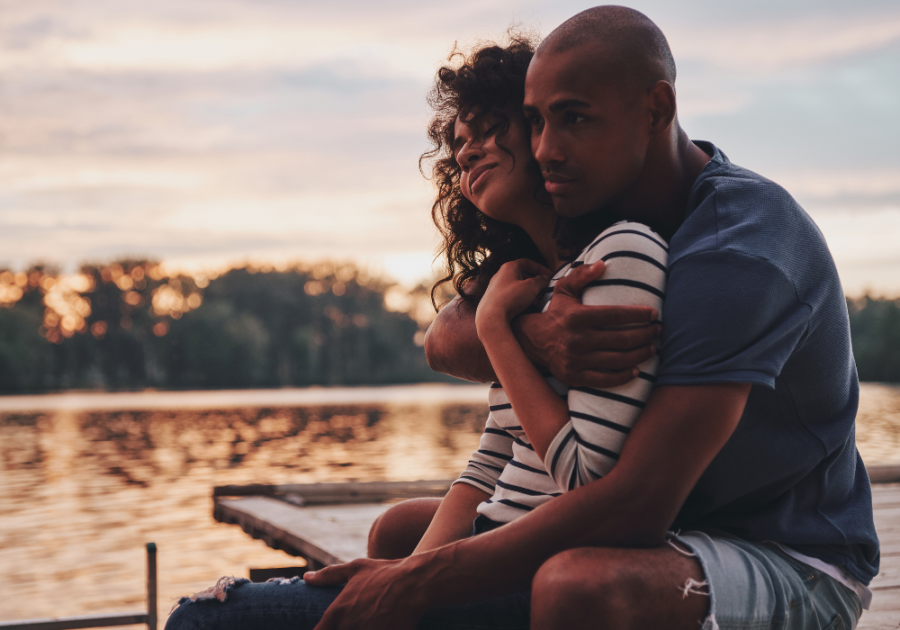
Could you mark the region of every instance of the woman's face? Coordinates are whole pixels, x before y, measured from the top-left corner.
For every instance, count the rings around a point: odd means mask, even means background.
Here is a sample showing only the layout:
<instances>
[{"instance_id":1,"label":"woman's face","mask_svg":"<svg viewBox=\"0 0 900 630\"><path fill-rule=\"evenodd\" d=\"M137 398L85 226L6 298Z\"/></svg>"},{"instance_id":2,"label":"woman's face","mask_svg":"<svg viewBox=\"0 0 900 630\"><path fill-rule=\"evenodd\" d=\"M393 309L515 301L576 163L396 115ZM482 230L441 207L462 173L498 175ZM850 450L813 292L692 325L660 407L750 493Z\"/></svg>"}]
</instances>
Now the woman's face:
<instances>
[{"instance_id":1,"label":"woman's face","mask_svg":"<svg viewBox=\"0 0 900 630\"><path fill-rule=\"evenodd\" d=\"M463 195L485 214L493 219L522 226L531 207L535 205L535 192L540 183L539 174L529 166L533 160L530 147L530 137L525 123L520 116L509 115L509 128L499 141L497 136L504 128L504 120L500 115L489 112L468 121L458 117L455 124L454 156L461 169L460 186Z\"/></svg>"}]
</instances>

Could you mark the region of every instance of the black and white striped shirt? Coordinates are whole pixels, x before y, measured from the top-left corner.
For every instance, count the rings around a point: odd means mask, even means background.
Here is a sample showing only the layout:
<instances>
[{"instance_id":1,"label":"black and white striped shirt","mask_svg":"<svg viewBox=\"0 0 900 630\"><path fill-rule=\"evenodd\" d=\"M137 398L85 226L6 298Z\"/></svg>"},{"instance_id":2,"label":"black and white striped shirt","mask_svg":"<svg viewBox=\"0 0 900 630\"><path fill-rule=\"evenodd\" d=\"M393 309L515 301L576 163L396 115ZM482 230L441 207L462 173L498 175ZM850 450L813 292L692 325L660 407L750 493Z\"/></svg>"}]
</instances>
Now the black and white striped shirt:
<instances>
[{"instance_id":1,"label":"black and white striped shirt","mask_svg":"<svg viewBox=\"0 0 900 630\"><path fill-rule=\"evenodd\" d=\"M585 387L569 388L552 377L546 378L553 389L568 402L570 419L550 444L544 463L539 458L524 432L501 385L494 382L489 393L490 411L478 450L472 456L467 467L455 483L468 483L493 495L479 506L478 512L495 521L509 522L556 496L602 477L614 467L627 434L650 395L659 359L656 355L639 366L640 376L624 386L599 390ZM667 247L663 239L642 224L621 222L605 230L571 263L557 271L542 296L546 311L556 281L578 266L604 260L607 266L605 273L586 287L582 295L582 303L592 305L649 305L661 313L666 279Z\"/></svg>"}]
</instances>

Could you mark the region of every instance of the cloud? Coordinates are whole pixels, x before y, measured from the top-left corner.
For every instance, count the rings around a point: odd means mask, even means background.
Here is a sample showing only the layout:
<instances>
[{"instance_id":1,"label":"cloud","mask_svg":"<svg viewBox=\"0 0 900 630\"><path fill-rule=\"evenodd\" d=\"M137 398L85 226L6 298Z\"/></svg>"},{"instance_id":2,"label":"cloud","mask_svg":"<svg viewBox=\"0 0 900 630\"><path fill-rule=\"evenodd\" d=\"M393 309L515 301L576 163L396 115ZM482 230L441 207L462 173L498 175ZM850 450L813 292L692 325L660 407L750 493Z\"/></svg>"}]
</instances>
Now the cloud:
<instances>
[{"instance_id":1,"label":"cloud","mask_svg":"<svg viewBox=\"0 0 900 630\"><path fill-rule=\"evenodd\" d=\"M863 15L858 17L840 16L806 17L785 22L770 21L748 25L737 24L708 31L701 38L683 28L667 34L677 60L691 60L734 71L764 74L805 65L811 65L875 50L900 41L900 11L895 11L893 15Z\"/></svg>"},{"instance_id":2,"label":"cloud","mask_svg":"<svg viewBox=\"0 0 900 630\"><path fill-rule=\"evenodd\" d=\"M428 215L433 192L418 172L417 158L427 147L424 130L429 114L424 100L436 69L453 47L500 35L511 22L548 31L586 5L576 1L462 0L453 4L400 0L338 0L326 4L282 0L34 0L5 4L0 16L0 74L4 111L0 123L0 253L18 265L42 257L72 265L83 259L141 253L188 265L219 264L244 258L351 257L390 269L427 270L436 236ZM638 0L635 6L657 20L669 36L679 64L679 115L692 135L713 140L737 162L783 183L826 226L847 269L875 269L853 257L853 247L887 257L869 238L875 224L865 217L845 225L836 218L851 210L867 217L898 205L900 129L893 122L900 100L896 71L900 50L900 11L895 1L867 0L851 6L837 0L737 3L703 0L674 4L666 0Z\"/></svg>"}]
</instances>

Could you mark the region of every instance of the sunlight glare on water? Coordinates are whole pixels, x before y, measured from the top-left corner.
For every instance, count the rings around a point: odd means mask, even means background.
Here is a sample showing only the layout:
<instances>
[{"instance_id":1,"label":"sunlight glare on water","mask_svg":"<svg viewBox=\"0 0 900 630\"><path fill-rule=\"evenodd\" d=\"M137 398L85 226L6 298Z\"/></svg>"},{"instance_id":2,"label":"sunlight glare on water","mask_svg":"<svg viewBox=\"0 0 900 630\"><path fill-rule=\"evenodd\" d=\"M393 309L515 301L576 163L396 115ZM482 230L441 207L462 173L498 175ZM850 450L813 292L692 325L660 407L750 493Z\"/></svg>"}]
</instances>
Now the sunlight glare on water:
<instances>
[{"instance_id":1,"label":"sunlight glare on water","mask_svg":"<svg viewBox=\"0 0 900 630\"><path fill-rule=\"evenodd\" d=\"M104 613L144 609L144 542L155 541L159 547L160 614L162 619L179 596L204 589L222 575L246 576L249 567L299 566L300 561L247 536L238 527L216 523L212 517L211 488L227 484L438 479L455 478L476 446L486 417L486 402L475 402L470 392L455 402L427 402L410 387L410 403L391 398L372 403L260 406L251 395L252 405L206 409L193 407L134 410L69 410L54 402L53 411L0 411L0 620ZM900 387L864 384L857 427L858 447L867 463L900 463Z\"/></svg>"}]
</instances>

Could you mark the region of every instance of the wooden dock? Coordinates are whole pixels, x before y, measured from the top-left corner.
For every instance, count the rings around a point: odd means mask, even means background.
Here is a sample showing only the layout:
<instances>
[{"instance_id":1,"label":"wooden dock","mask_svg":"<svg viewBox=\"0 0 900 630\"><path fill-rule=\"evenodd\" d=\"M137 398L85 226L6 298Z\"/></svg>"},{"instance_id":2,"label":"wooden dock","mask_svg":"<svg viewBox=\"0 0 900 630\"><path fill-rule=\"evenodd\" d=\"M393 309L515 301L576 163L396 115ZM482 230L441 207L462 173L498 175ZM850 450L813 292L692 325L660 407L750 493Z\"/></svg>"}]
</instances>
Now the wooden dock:
<instances>
[{"instance_id":1,"label":"wooden dock","mask_svg":"<svg viewBox=\"0 0 900 630\"><path fill-rule=\"evenodd\" d=\"M375 518L391 506L391 501L422 496L444 496L451 480L439 481L222 486L214 489L214 515L217 521L239 525L249 534L266 542L269 546L306 559L311 569L365 557L368 530ZM872 608L861 617L859 630L898 630L900 626L900 466L871 468L875 523L881 544L881 571L871 584L874 594Z\"/></svg>"}]
</instances>

